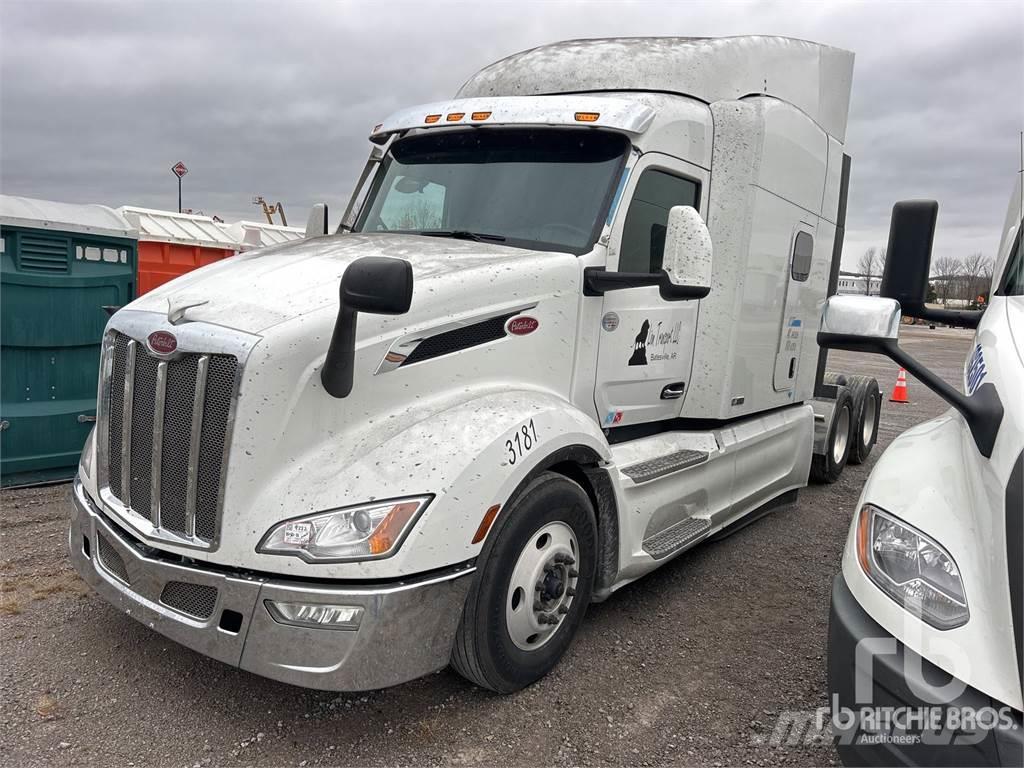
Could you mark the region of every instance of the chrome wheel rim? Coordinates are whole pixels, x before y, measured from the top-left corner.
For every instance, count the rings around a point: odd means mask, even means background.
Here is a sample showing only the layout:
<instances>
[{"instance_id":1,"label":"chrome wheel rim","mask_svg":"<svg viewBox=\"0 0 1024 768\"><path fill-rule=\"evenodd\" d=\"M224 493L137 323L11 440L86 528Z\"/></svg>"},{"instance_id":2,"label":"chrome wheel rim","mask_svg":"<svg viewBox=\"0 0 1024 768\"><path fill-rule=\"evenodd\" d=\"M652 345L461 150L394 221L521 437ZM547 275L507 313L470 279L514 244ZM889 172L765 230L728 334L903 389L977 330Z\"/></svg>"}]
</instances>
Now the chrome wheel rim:
<instances>
[{"instance_id":1,"label":"chrome wheel rim","mask_svg":"<svg viewBox=\"0 0 1024 768\"><path fill-rule=\"evenodd\" d=\"M864 409L862 428L862 443L865 447L870 445L874 435L877 404L876 399L872 393L867 398Z\"/></svg>"},{"instance_id":2,"label":"chrome wheel rim","mask_svg":"<svg viewBox=\"0 0 1024 768\"><path fill-rule=\"evenodd\" d=\"M511 576L505 599L505 613L507 630L513 643L522 650L531 651L542 647L557 633L575 598L579 574L577 566L578 542L572 528L563 522L551 522L540 528L528 539L519 556Z\"/></svg>"},{"instance_id":3,"label":"chrome wheel rim","mask_svg":"<svg viewBox=\"0 0 1024 768\"><path fill-rule=\"evenodd\" d=\"M842 461L846 452L850 429L850 413L849 409L844 409L845 413L841 414L839 419L836 423L833 444L833 463L837 465Z\"/></svg>"}]
</instances>

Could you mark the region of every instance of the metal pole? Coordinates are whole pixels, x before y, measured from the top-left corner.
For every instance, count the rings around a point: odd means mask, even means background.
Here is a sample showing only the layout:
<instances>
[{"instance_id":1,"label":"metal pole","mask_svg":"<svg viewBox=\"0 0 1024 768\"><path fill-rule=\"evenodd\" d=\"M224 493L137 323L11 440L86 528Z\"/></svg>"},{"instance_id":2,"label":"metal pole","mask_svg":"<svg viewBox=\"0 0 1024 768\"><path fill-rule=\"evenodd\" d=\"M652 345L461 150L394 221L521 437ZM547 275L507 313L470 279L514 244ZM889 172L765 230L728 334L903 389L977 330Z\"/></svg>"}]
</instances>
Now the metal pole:
<instances>
[{"instance_id":1,"label":"metal pole","mask_svg":"<svg viewBox=\"0 0 1024 768\"><path fill-rule=\"evenodd\" d=\"M178 212L181 213L182 211L182 193L181 191L182 179L180 175L178 177Z\"/></svg>"}]
</instances>

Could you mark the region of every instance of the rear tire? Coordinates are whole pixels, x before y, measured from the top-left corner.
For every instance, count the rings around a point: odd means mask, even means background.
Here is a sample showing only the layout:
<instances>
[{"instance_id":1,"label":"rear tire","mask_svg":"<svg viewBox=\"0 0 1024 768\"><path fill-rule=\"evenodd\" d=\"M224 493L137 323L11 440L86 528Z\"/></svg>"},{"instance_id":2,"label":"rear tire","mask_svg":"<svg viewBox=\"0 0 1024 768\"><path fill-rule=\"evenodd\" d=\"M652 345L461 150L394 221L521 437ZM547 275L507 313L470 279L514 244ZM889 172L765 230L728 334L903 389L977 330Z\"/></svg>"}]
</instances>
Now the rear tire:
<instances>
[{"instance_id":1,"label":"rear tire","mask_svg":"<svg viewBox=\"0 0 1024 768\"><path fill-rule=\"evenodd\" d=\"M498 693L510 693L530 685L553 669L570 645L581 622L591 598L596 561L596 525L593 507L585 491L571 479L546 471L537 477L502 511L485 544L456 636L451 659L452 667L468 680ZM547 620L557 618L557 624L539 623L541 615Z\"/></svg>"},{"instance_id":2,"label":"rear tire","mask_svg":"<svg viewBox=\"0 0 1024 768\"><path fill-rule=\"evenodd\" d=\"M838 480L849 458L851 447L854 419L853 400L848 390L844 387L838 387L832 421L825 441L824 454L813 454L810 472L811 481L821 484L830 484Z\"/></svg>"},{"instance_id":3,"label":"rear tire","mask_svg":"<svg viewBox=\"0 0 1024 768\"><path fill-rule=\"evenodd\" d=\"M858 465L867 460L876 442L882 401L882 395L877 381L873 377L828 373L824 377L825 384L846 386L853 399L853 409L854 419L848 463Z\"/></svg>"}]
</instances>

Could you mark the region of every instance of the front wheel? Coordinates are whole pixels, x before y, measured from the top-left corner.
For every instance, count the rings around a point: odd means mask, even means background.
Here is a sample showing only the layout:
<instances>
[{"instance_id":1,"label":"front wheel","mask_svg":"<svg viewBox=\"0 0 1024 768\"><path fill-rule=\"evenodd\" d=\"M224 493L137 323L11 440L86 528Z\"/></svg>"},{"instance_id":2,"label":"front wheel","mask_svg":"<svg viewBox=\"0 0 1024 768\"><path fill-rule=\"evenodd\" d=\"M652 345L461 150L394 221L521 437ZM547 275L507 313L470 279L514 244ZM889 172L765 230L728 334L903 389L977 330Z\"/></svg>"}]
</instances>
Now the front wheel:
<instances>
[{"instance_id":1,"label":"front wheel","mask_svg":"<svg viewBox=\"0 0 1024 768\"><path fill-rule=\"evenodd\" d=\"M554 668L571 643L591 599L596 557L596 527L594 511L588 495L578 484L558 474L545 472L533 480L501 513L479 559L480 566L466 602L452 654L452 666L468 680L499 693L511 693L533 683Z\"/></svg>"}]
</instances>

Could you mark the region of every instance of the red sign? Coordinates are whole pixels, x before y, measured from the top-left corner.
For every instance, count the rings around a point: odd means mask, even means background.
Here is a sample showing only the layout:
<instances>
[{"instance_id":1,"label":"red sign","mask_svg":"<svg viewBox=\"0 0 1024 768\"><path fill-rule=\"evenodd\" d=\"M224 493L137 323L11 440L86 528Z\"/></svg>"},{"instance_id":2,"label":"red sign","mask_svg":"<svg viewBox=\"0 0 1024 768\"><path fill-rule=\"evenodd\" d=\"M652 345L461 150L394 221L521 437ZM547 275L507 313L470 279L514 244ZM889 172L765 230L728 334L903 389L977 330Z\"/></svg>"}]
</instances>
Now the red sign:
<instances>
[{"instance_id":1,"label":"red sign","mask_svg":"<svg viewBox=\"0 0 1024 768\"><path fill-rule=\"evenodd\" d=\"M177 342L176 337L172 333L165 331L155 331L148 336L147 342L151 350L156 353L162 355L167 355L173 353L177 347Z\"/></svg>"},{"instance_id":2,"label":"red sign","mask_svg":"<svg viewBox=\"0 0 1024 768\"><path fill-rule=\"evenodd\" d=\"M171 169L174 174L180 179L181 178L188 173L188 168L181 162L177 162Z\"/></svg>"},{"instance_id":3,"label":"red sign","mask_svg":"<svg viewBox=\"0 0 1024 768\"><path fill-rule=\"evenodd\" d=\"M511 319L506 326L506 330L513 335L521 336L529 334L535 331L539 326L539 321L533 317L527 316L519 316Z\"/></svg>"}]
</instances>

